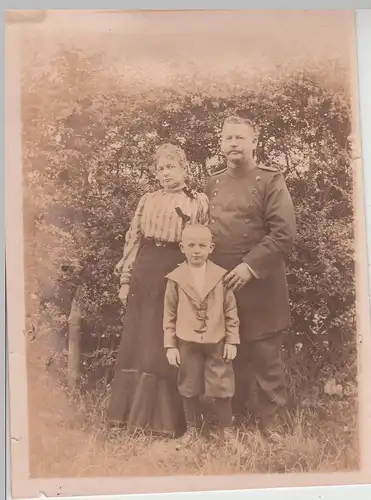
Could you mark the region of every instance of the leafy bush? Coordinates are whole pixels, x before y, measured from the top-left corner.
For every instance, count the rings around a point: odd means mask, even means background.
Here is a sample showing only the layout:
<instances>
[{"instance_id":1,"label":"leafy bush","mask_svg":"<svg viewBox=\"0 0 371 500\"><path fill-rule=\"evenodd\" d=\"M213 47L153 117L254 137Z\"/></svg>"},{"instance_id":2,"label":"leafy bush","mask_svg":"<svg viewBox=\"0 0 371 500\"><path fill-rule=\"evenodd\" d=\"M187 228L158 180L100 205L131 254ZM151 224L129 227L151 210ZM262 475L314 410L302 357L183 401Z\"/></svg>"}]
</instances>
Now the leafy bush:
<instances>
[{"instance_id":1,"label":"leafy bush","mask_svg":"<svg viewBox=\"0 0 371 500\"><path fill-rule=\"evenodd\" d=\"M332 68L338 76L337 81L329 81L327 62L304 70L282 68L245 86L242 76L216 86L212 79L185 90L174 85L151 89L150 83L133 88L128 80L111 80L105 76L102 60L98 55L87 56L80 51L62 48L45 71L27 70L23 76L22 98L25 189L25 206L33 222L31 229L36 247L38 278L41 303L57 306L65 325L74 292L78 289L84 305L88 343L96 363L105 363L120 333L121 313L117 295L118 283L111 272L121 256L125 234L139 198L146 190L157 188L149 168L151 155L158 144L170 141L183 147L191 163L193 185L201 191L209 174L223 158L218 157L220 128L224 116L233 113L250 116L260 128L256 160L282 168L296 208L298 233L296 244L288 266L288 276L294 326L287 339L286 354L294 391L335 370L342 372L343 380L355 378L355 295L351 144L351 111L346 71L339 66Z\"/></svg>"}]
</instances>

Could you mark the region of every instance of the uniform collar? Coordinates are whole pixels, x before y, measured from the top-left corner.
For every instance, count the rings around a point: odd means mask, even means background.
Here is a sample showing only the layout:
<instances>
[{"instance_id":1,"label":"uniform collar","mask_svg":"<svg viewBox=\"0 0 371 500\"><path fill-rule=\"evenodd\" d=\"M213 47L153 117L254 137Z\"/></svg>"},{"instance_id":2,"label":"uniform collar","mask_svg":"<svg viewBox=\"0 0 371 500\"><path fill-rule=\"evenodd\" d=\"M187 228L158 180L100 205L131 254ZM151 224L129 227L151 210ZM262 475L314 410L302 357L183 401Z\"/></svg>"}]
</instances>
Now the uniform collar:
<instances>
[{"instance_id":1,"label":"uniform collar","mask_svg":"<svg viewBox=\"0 0 371 500\"><path fill-rule=\"evenodd\" d=\"M230 177L237 178L244 178L248 176L253 171L257 168L256 162L252 159L246 166L234 169L229 169L227 165L227 173Z\"/></svg>"},{"instance_id":2,"label":"uniform collar","mask_svg":"<svg viewBox=\"0 0 371 500\"><path fill-rule=\"evenodd\" d=\"M208 261L206 266L204 286L202 295L197 291L193 283L193 279L188 266L187 262L184 262L178 266L175 270L166 275L166 277L176 282L189 297L197 302L204 300L209 293L224 276L227 272L226 270L210 261Z\"/></svg>"}]
</instances>

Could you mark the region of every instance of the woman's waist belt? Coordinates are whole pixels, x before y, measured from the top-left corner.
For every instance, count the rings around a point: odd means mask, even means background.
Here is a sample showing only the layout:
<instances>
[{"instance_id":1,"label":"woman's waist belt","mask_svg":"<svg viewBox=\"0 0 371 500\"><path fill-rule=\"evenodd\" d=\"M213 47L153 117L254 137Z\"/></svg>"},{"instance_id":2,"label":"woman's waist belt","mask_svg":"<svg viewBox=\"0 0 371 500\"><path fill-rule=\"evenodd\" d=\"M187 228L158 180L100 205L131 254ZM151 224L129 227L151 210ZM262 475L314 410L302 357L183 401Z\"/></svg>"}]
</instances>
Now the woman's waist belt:
<instances>
[{"instance_id":1,"label":"woman's waist belt","mask_svg":"<svg viewBox=\"0 0 371 500\"><path fill-rule=\"evenodd\" d=\"M154 238L145 238L147 237L143 238L143 242L144 244L153 245L157 247L170 247L179 248L179 242L171 242Z\"/></svg>"}]
</instances>

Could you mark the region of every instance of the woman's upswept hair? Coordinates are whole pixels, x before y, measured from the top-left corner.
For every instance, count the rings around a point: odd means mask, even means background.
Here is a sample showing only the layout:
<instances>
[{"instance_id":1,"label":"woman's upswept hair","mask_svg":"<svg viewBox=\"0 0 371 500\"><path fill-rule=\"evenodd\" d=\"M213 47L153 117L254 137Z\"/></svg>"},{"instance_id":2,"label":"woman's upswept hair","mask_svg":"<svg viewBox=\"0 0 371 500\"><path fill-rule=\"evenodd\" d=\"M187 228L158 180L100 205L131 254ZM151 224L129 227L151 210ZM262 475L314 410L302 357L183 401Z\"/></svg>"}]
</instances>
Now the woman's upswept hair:
<instances>
[{"instance_id":1,"label":"woman's upswept hair","mask_svg":"<svg viewBox=\"0 0 371 500\"><path fill-rule=\"evenodd\" d=\"M165 143L157 148L153 156L153 169L156 170L156 166L159 159L165 157L175 159L184 170L188 173L189 171L189 164L185 153L182 148L173 144L169 143Z\"/></svg>"}]
</instances>

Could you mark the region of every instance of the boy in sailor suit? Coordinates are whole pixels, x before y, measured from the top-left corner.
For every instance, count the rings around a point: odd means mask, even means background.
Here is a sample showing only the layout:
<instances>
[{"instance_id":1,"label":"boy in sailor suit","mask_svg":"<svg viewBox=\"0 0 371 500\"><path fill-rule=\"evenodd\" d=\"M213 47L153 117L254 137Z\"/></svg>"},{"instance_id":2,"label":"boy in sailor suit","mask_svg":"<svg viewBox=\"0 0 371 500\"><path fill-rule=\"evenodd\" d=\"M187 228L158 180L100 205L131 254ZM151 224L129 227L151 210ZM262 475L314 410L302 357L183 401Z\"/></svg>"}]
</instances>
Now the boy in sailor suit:
<instances>
[{"instance_id":1,"label":"boy in sailor suit","mask_svg":"<svg viewBox=\"0 0 371 500\"><path fill-rule=\"evenodd\" d=\"M223 279L227 271L208 260L209 256L214 248L211 232L206 226L196 225L187 225L183 232L180 247L187 260L166 276L167 280L164 308L164 344L169 364L179 367L178 378L178 390L183 399L187 428L183 440L187 442L196 436L199 417L198 402L199 396L204 395L214 399L217 414L220 433L225 440L230 441L234 439L232 416L231 399L234 395L235 385L232 361L235 358L239 341L239 322L234 294L224 286Z\"/></svg>"}]
</instances>

